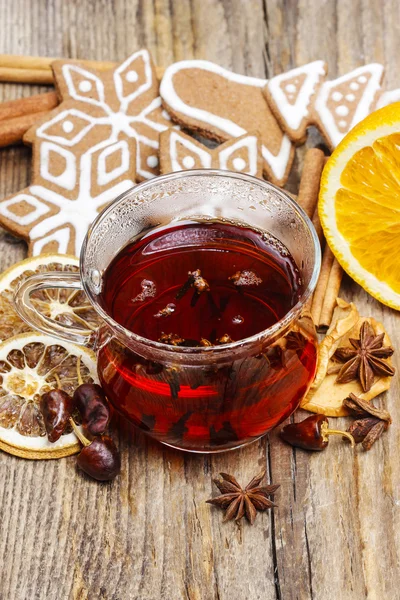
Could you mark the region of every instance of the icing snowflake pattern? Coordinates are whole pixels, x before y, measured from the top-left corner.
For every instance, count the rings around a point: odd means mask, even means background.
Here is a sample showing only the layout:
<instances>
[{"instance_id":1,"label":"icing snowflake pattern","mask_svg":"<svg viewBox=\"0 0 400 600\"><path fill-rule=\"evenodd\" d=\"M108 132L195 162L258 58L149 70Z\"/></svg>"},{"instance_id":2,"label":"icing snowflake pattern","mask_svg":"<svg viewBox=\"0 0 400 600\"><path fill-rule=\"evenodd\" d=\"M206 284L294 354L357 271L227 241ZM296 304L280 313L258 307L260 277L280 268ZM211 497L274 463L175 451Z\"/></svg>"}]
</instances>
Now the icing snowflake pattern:
<instances>
[{"instance_id":1,"label":"icing snowflake pattern","mask_svg":"<svg viewBox=\"0 0 400 600\"><path fill-rule=\"evenodd\" d=\"M26 135L26 141L33 146L33 170L32 185L17 194L0 202L0 223L30 243L30 252L33 256L49 250L78 255L88 228L100 210L119 195L134 185L137 180L149 179L158 173L158 140L160 132L170 127L167 114L162 110L157 81L149 53L141 49L114 70L99 72L89 70L76 63L57 61L53 64L57 88L64 101L51 114L51 119L30 130Z\"/></svg>"}]
</instances>

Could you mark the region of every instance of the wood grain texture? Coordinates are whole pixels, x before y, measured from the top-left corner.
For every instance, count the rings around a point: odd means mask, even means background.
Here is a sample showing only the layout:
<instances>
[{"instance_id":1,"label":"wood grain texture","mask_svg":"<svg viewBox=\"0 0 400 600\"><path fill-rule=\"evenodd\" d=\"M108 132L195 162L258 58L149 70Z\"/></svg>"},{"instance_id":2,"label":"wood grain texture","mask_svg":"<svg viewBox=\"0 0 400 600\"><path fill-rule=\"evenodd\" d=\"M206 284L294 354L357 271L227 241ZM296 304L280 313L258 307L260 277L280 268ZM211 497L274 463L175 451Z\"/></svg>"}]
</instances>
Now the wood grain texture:
<instances>
[{"instance_id":1,"label":"wood grain texture","mask_svg":"<svg viewBox=\"0 0 400 600\"><path fill-rule=\"evenodd\" d=\"M242 450L211 457L177 453L141 437L122 423L116 434L122 453L122 475L112 484L100 485L76 472L74 457L58 461L29 462L2 454L0 458L0 566L0 600L227 600L233 598L272 600L395 600L400 599L400 466L397 456L400 440L399 382L397 378L385 400L395 423L370 453L352 452L348 446L333 439L327 452L311 456L281 444L276 432ZM387 64L386 82L398 87L398 41L399 3L394 0L329 0L319 3L309 0L68 0L0 0L0 53L70 57L116 61L147 45L160 67L184 58L204 58L252 76L268 76L318 58L327 60L332 77L373 59ZM258 516L254 527L221 523L221 513L204 502L213 494L211 478L221 471L233 472L245 484L264 465L271 481L282 483L276 498L280 508ZM29 181L29 149L20 147L0 150L0 194L1 198L24 187ZM371 315L385 323L395 346L400 347L399 315L375 301L346 277L342 285L343 298L355 300L362 314ZM25 255L25 245L2 232L0 236L0 266L5 268ZM0 101L45 91L44 87L0 84ZM301 147L287 188L296 194L305 149ZM311 146L322 140L313 132L306 145Z\"/></svg>"}]
</instances>

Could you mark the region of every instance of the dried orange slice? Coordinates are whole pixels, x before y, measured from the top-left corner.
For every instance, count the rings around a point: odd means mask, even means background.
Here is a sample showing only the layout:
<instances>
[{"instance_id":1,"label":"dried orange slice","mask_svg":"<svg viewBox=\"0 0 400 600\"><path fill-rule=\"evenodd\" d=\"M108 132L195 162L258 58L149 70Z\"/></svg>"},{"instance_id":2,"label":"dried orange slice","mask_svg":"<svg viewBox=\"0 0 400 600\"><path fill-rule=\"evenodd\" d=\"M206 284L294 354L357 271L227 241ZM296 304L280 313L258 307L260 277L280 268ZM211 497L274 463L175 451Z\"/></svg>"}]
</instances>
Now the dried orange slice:
<instances>
[{"instance_id":1,"label":"dried orange slice","mask_svg":"<svg viewBox=\"0 0 400 600\"><path fill-rule=\"evenodd\" d=\"M50 271L79 272L79 260L73 256L52 254L46 254L26 259L16 264L0 275L0 341L17 334L33 330L20 319L15 310L13 302L13 295L19 284L31 275ZM85 294L81 291L63 289L59 290L43 290L32 294L32 302L40 312L64 324L70 325L75 328L96 330L99 324L99 319L96 312L90 304Z\"/></svg>"},{"instance_id":2,"label":"dried orange slice","mask_svg":"<svg viewBox=\"0 0 400 600\"><path fill-rule=\"evenodd\" d=\"M328 242L339 262L349 275L372 295L383 303L400 311L400 271L398 264L400 249L400 102L383 108L373 113L351 130L334 151L322 174L319 202L319 212L322 225Z\"/></svg>"},{"instance_id":3,"label":"dried orange slice","mask_svg":"<svg viewBox=\"0 0 400 600\"><path fill-rule=\"evenodd\" d=\"M50 443L47 438L40 408L40 396L51 389L59 388L71 394L80 383L98 383L95 354L92 350L62 341L55 341L52 337L38 333L28 332L10 338L0 344L0 449L20 457L35 459L61 458L77 452L81 449L73 432L65 433L56 443Z\"/></svg>"}]
</instances>

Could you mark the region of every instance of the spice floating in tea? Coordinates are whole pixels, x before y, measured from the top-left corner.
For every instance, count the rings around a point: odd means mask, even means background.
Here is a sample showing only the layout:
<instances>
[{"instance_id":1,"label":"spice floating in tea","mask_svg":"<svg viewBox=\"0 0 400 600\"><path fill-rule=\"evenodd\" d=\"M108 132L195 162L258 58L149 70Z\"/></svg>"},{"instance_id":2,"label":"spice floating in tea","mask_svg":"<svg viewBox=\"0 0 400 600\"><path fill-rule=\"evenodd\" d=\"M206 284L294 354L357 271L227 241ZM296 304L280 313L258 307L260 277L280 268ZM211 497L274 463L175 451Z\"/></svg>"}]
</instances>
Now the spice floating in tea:
<instances>
[{"instance_id":1,"label":"spice floating in tea","mask_svg":"<svg viewBox=\"0 0 400 600\"><path fill-rule=\"evenodd\" d=\"M210 287L208 283L201 275L201 269L197 269L192 272L188 272L188 279L176 295L176 299L179 300L184 296L191 287L193 288L198 296L203 293L210 291Z\"/></svg>"},{"instance_id":2,"label":"spice floating in tea","mask_svg":"<svg viewBox=\"0 0 400 600\"><path fill-rule=\"evenodd\" d=\"M280 486L279 484L271 485L260 487L261 482L264 478L266 473L264 469L248 483L249 484L243 489L238 482L235 477L226 473L220 473L221 479L213 479L214 483L222 494L218 497L207 500L207 502L220 508L225 509L224 522L234 519L237 523L245 516L252 526L257 516L257 511L263 511L277 506L268 497L273 495Z\"/></svg>"},{"instance_id":3,"label":"spice floating in tea","mask_svg":"<svg viewBox=\"0 0 400 600\"><path fill-rule=\"evenodd\" d=\"M169 333L167 334L163 332L162 332L160 338L159 336L158 342L168 345L175 346L180 346L184 344L185 340L177 334L173 333Z\"/></svg>"},{"instance_id":4,"label":"spice floating in tea","mask_svg":"<svg viewBox=\"0 0 400 600\"><path fill-rule=\"evenodd\" d=\"M159 310L154 316L156 318L164 318L169 316L173 314L176 308L176 304L170 303L164 308Z\"/></svg>"},{"instance_id":5,"label":"spice floating in tea","mask_svg":"<svg viewBox=\"0 0 400 600\"><path fill-rule=\"evenodd\" d=\"M218 345L220 339L226 335L232 340L238 341L254 335L276 323L296 304L301 293L301 283L297 266L285 247L271 236L264 238L261 232L225 223L203 223L199 222L180 225L153 231L125 248L108 268L104 278L104 287L101 296L103 306L121 325L145 338L171 345L180 345L178 338L186 341L184 345L199 345L202 338L214 345Z\"/></svg>"}]
</instances>

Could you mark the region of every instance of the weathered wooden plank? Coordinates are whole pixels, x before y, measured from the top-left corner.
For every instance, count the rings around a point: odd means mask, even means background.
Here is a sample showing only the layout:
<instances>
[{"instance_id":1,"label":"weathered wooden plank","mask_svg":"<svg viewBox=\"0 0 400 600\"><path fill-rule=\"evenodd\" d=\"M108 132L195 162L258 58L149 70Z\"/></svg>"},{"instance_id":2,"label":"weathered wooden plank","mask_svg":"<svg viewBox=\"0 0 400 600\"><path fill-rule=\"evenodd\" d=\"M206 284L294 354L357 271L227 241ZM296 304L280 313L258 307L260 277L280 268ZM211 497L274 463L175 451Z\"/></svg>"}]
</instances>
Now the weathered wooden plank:
<instances>
[{"instance_id":1,"label":"weathered wooden plank","mask_svg":"<svg viewBox=\"0 0 400 600\"><path fill-rule=\"evenodd\" d=\"M397 586L400 577L399 536L400 468L396 459L400 433L395 424L370 453L353 456L349 447L334 439L326 453L312 456L280 444L277 433L237 452L208 457L184 455L137 436L125 424L118 435L123 461L122 476L111 485L99 485L76 472L74 457L56 462L33 463L2 454L0 458L0 518L2 524L0 598L17 600L74 598L78 599L137 600L225 600L238 597L254 599L351 599L400 598ZM179 0L92 2L85 0L37 2L0 0L0 52L119 60L146 44L160 66L186 58L204 58L249 75L268 76L318 58L326 58L332 77L370 60L386 61L389 85L398 87L398 34L393 24L399 21L399 5L394 1L325 2L319 9L312 0L245 0ZM281 484L276 512L260 514L253 529L245 523L221 525L221 513L204 503L213 494L211 478L221 471L233 472L243 484L262 466L268 466L268 477ZM28 183L29 151L21 147L0 151L0 197L16 192ZM399 316L372 299L345 277L342 292L347 299L355 299L363 314L372 314L384 322L397 345ZM4 232L0 234L0 263L3 268L24 256L24 243L15 242ZM0 100L13 98L45 89L1 84ZM399 422L398 381L386 397L395 422ZM305 149L301 149L288 188L295 192ZM319 138L314 134L308 144Z\"/></svg>"}]
</instances>

